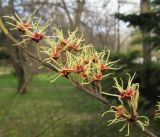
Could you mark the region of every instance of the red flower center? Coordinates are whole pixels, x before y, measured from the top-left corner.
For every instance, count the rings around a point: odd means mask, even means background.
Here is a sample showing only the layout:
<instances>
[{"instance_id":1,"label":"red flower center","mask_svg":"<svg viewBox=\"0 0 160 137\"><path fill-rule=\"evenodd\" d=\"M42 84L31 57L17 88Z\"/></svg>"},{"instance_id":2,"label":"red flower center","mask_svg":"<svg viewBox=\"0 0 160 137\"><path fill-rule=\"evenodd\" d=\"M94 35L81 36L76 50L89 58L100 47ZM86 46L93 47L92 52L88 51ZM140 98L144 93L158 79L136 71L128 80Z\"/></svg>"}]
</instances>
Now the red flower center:
<instances>
[{"instance_id":1,"label":"red flower center","mask_svg":"<svg viewBox=\"0 0 160 137\"><path fill-rule=\"evenodd\" d=\"M96 74L93 79L94 81L98 81L102 80L102 74Z\"/></svg>"},{"instance_id":2,"label":"red flower center","mask_svg":"<svg viewBox=\"0 0 160 137\"><path fill-rule=\"evenodd\" d=\"M64 76L62 77L67 76L70 74L70 73L74 71L74 70L70 68L65 68L67 69L62 69L60 72L61 76Z\"/></svg>"},{"instance_id":3,"label":"red flower center","mask_svg":"<svg viewBox=\"0 0 160 137\"><path fill-rule=\"evenodd\" d=\"M135 91L130 88L125 90L120 94L121 98L132 97L135 93Z\"/></svg>"},{"instance_id":4,"label":"red flower center","mask_svg":"<svg viewBox=\"0 0 160 137\"><path fill-rule=\"evenodd\" d=\"M107 70L107 65L105 64L101 64L101 71Z\"/></svg>"},{"instance_id":5,"label":"red flower center","mask_svg":"<svg viewBox=\"0 0 160 137\"><path fill-rule=\"evenodd\" d=\"M75 72L80 73L80 72L84 72L86 70L85 67L79 64L77 64L77 66L75 68Z\"/></svg>"},{"instance_id":6,"label":"red flower center","mask_svg":"<svg viewBox=\"0 0 160 137\"><path fill-rule=\"evenodd\" d=\"M126 96L126 92L124 91L121 93L120 94L121 98L125 98Z\"/></svg>"},{"instance_id":7,"label":"red flower center","mask_svg":"<svg viewBox=\"0 0 160 137\"><path fill-rule=\"evenodd\" d=\"M130 88L126 90L126 93L128 97L129 97L133 96L135 92L133 92L135 91Z\"/></svg>"},{"instance_id":8,"label":"red flower center","mask_svg":"<svg viewBox=\"0 0 160 137\"><path fill-rule=\"evenodd\" d=\"M117 114L118 116L122 116L125 112L125 110L123 106L119 106L115 109L117 109Z\"/></svg>"},{"instance_id":9,"label":"red flower center","mask_svg":"<svg viewBox=\"0 0 160 137\"><path fill-rule=\"evenodd\" d=\"M79 49L79 46L73 43L74 44L70 44L69 47L70 48L76 51L80 50Z\"/></svg>"},{"instance_id":10,"label":"red flower center","mask_svg":"<svg viewBox=\"0 0 160 137\"><path fill-rule=\"evenodd\" d=\"M52 57L54 59L58 59L60 55L60 52L59 52L54 49L52 52L51 58Z\"/></svg>"},{"instance_id":11,"label":"red flower center","mask_svg":"<svg viewBox=\"0 0 160 137\"><path fill-rule=\"evenodd\" d=\"M44 38L44 35L41 33L37 32L33 32L32 37L33 40L37 42L40 42L38 41Z\"/></svg>"}]
</instances>

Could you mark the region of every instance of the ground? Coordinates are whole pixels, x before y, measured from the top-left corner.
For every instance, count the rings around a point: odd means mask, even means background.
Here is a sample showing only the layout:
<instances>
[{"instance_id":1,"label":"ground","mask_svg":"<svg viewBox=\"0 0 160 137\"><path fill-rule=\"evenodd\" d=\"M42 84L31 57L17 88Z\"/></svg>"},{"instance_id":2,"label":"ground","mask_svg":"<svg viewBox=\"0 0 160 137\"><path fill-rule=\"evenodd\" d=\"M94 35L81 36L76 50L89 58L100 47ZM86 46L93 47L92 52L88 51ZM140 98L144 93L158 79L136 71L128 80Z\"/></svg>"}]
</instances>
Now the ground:
<instances>
[{"instance_id":1,"label":"ground","mask_svg":"<svg viewBox=\"0 0 160 137\"><path fill-rule=\"evenodd\" d=\"M71 85L70 85L68 81L64 79L60 79L54 83L49 83L51 82L47 79L53 74L49 73L42 74L35 75L32 81L29 85L28 92L23 95L16 95L16 78L14 74L10 74L0 75L0 127L0 137L119 137L124 136L124 131L123 134L118 132L119 126L115 126L107 127L106 119L110 117L101 118L101 114L108 108L100 102L80 91ZM142 132L136 131L133 127L131 130L131 137L146 137Z\"/></svg>"}]
</instances>

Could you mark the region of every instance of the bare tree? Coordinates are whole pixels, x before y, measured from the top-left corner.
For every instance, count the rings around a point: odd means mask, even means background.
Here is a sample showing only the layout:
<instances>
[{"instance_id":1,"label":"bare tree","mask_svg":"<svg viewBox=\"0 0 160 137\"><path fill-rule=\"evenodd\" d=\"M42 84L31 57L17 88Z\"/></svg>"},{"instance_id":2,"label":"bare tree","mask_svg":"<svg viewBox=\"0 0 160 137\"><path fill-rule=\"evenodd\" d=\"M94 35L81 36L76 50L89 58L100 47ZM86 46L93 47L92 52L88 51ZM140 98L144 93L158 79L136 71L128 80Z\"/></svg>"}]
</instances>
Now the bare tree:
<instances>
[{"instance_id":1,"label":"bare tree","mask_svg":"<svg viewBox=\"0 0 160 137\"><path fill-rule=\"evenodd\" d=\"M5 46L7 47L7 51L10 56L11 60L10 62L11 62L15 70L16 74L18 80L17 93L22 94L26 92L26 75L27 77L25 66L26 58L24 54L19 47L13 47L10 41L9 43L8 40L4 40L5 42ZM9 0L7 6L2 7L3 2L1 1L0 0L1 6L1 16L5 14L7 14L14 13L15 11L14 4L15 0ZM3 35L2 33L1 35Z\"/></svg>"}]
</instances>

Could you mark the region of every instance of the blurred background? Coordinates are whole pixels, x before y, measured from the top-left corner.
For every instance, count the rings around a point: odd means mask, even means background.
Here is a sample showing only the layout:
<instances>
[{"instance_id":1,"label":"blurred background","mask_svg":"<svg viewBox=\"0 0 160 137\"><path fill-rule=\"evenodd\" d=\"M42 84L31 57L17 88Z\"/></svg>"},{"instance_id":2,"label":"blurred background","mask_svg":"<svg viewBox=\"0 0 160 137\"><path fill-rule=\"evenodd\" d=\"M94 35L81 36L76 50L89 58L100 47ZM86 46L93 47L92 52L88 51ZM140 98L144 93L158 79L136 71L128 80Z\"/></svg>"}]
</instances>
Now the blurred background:
<instances>
[{"instance_id":1,"label":"blurred background","mask_svg":"<svg viewBox=\"0 0 160 137\"><path fill-rule=\"evenodd\" d=\"M78 28L79 32L84 34L85 43L92 43L98 51L105 48L112 50L110 60L115 60L120 59L117 65L123 68L115 72L115 76L125 78L125 73L129 73L133 75L136 71L136 76L134 81L140 83L140 93L141 98L139 104L139 113L149 116L151 120L150 128L157 132L160 136L160 121L154 119L155 106L160 94L160 24L160 0L0 0L0 17L7 15L12 15L16 12L22 17L30 14L37 10L36 15L41 16L44 22L48 20L52 23L48 32L50 34L55 27L61 28L66 35L68 30L72 31ZM106 106L81 92L77 92L78 89L72 86L69 82L62 78L52 83L47 79L54 74L46 69L39 69L40 64L35 61L24 54L20 49L13 46L13 42L6 38L0 29L0 137L109 137L113 136L118 137L125 135L118 132L120 125L107 127L107 121L111 116L103 118L100 115L106 110ZM102 81L103 90L111 90L114 83L112 79L107 78ZM133 127L131 130L131 137L146 137L143 132L139 131ZM14 36L18 38L18 34L13 32ZM113 103L117 101L112 99ZM29 49L33 51L34 49Z\"/></svg>"}]
</instances>

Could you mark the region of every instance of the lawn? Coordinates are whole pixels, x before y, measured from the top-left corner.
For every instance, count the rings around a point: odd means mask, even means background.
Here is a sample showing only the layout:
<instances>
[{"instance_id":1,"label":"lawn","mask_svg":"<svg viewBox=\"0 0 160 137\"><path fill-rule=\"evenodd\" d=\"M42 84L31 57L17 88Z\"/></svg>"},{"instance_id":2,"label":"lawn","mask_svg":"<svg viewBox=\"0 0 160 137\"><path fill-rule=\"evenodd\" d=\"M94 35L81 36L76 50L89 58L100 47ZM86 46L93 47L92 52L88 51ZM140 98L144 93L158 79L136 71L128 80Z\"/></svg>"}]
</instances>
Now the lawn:
<instances>
[{"instance_id":1,"label":"lawn","mask_svg":"<svg viewBox=\"0 0 160 137\"><path fill-rule=\"evenodd\" d=\"M105 111L106 107L103 104L95 100L91 97L80 91L74 87L66 80L62 78L58 80L54 83L50 83L48 79L51 74L40 74L36 75L30 83L28 88L28 92L23 95L16 95L16 85L17 85L15 76L11 74L0 75L0 133L0 137L117 137L124 136L124 131L123 134L118 132L119 125L115 126L107 127L106 119L110 117L101 118L101 114ZM136 136L147 137L141 132L135 132L135 128L132 128L131 137L138 137Z\"/></svg>"}]
</instances>

